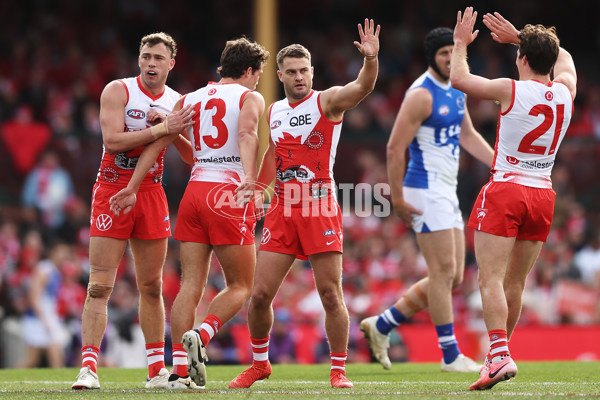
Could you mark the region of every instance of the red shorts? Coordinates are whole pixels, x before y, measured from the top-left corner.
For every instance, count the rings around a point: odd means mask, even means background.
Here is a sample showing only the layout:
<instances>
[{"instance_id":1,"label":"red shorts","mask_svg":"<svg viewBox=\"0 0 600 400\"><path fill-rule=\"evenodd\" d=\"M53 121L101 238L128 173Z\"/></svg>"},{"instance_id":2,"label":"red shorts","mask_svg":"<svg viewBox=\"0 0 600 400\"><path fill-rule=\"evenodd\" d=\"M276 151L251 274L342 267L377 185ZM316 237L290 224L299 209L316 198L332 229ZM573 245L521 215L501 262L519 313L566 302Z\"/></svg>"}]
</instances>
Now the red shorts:
<instances>
[{"instance_id":1,"label":"red shorts","mask_svg":"<svg viewBox=\"0 0 600 400\"><path fill-rule=\"evenodd\" d=\"M503 237L515 237L519 239L545 242L549 233L552 222L554 209L555 191L550 189L535 188L509 182L490 182L482 188L476 201L469 219L468 226L477 230Z\"/></svg>"},{"instance_id":2,"label":"red shorts","mask_svg":"<svg viewBox=\"0 0 600 400\"><path fill-rule=\"evenodd\" d=\"M256 223L256 219L254 215L254 204L250 203L243 207L236 206L233 196L237 185L223 183L190 181L180 203L175 231L174 238L180 241L203 243L214 245L255 245L254 235Z\"/></svg>"},{"instance_id":3,"label":"red shorts","mask_svg":"<svg viewBox=\"0 0 600 400\"><path fill-rule=\"evenodd\" d=\"M96 182L93 189L90 225L90 236L99 236L120 239L138 238L146 240L159 239L171 236L169 213L167 200L161 184L153 185L149 187L143 186L138 191L136 204L129 213L117 216L110 210L109 201L112 196L121 190L122 186Z\"/></svg>"},{"instance_id":4,"label":"red shorts","mask_svg":"<svg viewBox=\"0 0 600 400\"><path fill-rule=\"evenodd\" d=\"M262 235L260 250L296 255L302 258L314 254L332 251L343 252L343 230L341 209L336 201L332 199L330 213L315 213L308 207L291 207L278 204L272 204L265 219Z\"/></svg>"}]
</instances>

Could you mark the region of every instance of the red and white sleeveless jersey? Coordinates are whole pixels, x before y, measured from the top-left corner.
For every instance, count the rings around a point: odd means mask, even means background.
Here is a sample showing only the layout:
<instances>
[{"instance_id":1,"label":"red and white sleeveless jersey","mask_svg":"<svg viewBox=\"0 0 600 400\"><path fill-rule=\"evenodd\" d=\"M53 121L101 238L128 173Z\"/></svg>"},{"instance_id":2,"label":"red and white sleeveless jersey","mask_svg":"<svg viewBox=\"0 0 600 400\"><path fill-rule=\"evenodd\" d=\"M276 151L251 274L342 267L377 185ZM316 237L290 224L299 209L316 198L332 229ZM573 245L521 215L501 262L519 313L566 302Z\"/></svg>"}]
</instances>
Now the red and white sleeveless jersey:
<instances>
[{"instance_id":1,"label":"red and white sleeveless jersey","mask_svg":"<svg viewBox=\"0 0 600 400\"><path fill-rule=\"evenodd\" d=\"M537 80L519 81L513 81L513 98L511 104L507 110L499 116L497 137L494 160L492 167L492 180L513 182L526 186L541 188L552 188L551 177L551 172L555 161L556 153L564 137L573 113L573 100L569 90L564 84L556 81L545 84Z\"/></svg>"},{"instance_id":2,"label":"red and white sleeveless jersey","mask_svg":"<svg viewBox=\"0 0 600 400\"><path fill-rule=\"evenodd\" d=\"M293 197L292 202L287 204L302 206L297 197L301 194L302 203L334 194L333 188L334 184L333 169L337 147L341 131L342 121L332 122L323 113L320 103L320 92L313 90L305 99L298 103L290 104L286 98L271 104L268 119L270 127L271 138L275 146L276 168L277 181L275 187L275 193L287 200Z\"/></svg>"},{"instance_id":3,"label":"red and white sleeveless jersey","mask_svg":"<svg viewBox=\"0 0 600 400\"><path fill-rule=\"evenodd\" d=\"M183 101L184 105L192 104L195 112L193 117L194 125L188 128L188 134L192 144L194 160L190 181L233 183L239 183L245 176L241 160L238 142L238 120L244 97L250 90L242 85L235 83L224 83L211 82L206 86L186 95Z\"/></svg>"},{"instance_id":4,"label":"red and white sleeveless jersey","mask_svg":"<svg viewBox=\"0 0 600 400\"><path fill-rule=\"evenodd\" d=\"M127 102L124 108L125 118L124 132L131 132L145 129L152 126L146 122L147 112L152 108L168 115L181 95L167 86L161 94L154 96L143 88L140 76L119 80L123 85L127 93ZM139 158L145 146L140 146L131 150L111 155L103 147L103 156L96 182L105 183L111 183L126 186L130 180ZM155 184L162 181L164 149L152 167L144 178L141 185Z\"/></svg>"}]
</instances>

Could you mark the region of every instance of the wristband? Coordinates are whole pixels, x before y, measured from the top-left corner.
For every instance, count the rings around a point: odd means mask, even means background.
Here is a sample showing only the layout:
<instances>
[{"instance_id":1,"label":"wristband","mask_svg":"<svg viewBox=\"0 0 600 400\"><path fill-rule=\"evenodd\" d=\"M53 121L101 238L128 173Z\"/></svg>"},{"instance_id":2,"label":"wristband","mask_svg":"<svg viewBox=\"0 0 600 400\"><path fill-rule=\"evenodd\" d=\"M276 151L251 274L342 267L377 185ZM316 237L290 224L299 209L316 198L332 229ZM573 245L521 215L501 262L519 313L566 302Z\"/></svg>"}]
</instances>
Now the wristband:
<instances>
[{"instance_id":1,"label":"wristband","mask_svg":"<svg viewBox=\"0 0 600 400\"><path fill-rule=\"evenodd\" d=\"M378 58L376 57L379 55L375 54L373 55L364 55L365 60L371 62L369 61L373 61Z\"/></svg>"},{"instance_id":2,"label":"wristband","mask_svg":"<svg viewBox=\"0 0 600 400\"><path fill-rule=\"evenodd\" d=\"M166 118L164 119L166 120L159 124L152 126L150 129L152 136L155 140L167 134L168 134L168 119Z\"/></svg>"}]
</instances>

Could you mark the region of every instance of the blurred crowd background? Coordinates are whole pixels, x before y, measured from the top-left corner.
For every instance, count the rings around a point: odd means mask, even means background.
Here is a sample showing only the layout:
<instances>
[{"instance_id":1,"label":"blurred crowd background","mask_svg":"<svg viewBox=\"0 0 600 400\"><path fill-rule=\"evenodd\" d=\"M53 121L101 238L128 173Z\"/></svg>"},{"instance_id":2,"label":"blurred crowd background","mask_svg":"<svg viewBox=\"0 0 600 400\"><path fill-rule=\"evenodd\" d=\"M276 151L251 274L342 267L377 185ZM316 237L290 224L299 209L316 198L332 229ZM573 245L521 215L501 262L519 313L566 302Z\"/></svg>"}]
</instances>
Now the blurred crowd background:
<instances>
[{"instance_id":1,"label":"blurred crowd background","mask_svg":"<svg viewBox=\"0 0 600 400\"><path fill-rule=\"evenodd\" d=\"M184 94L217 79L216 70L224 41L242 35L253 37L253 1L224 1L206 2L131 0L127 1L5 0L0 28L0 83L0 367L80 365L80 318L87 286L90 196L102 153L102 140L98 118L100 93L109 80L138 75L137 57L140 37L155 31L168 31L178 43L179 51L167 84ZM527 22L556 26L563 46L573 54L579 75L574 119L560 149L552 177L557 196L553 230L528 281L520 325L600 324L600 77L600 15L598 2L573 1L567 6L533 2L479 1L476 8L480 13L498 11L520 28ZM280 1L278 15L279 48L297 41L311 50L315 70L314 89L323 89L353 80L363 61L351 42L358 39L357 26L366 16L381 24L380 75L374 92L355 109L346 114L334 173L338 183L386 183L385 146L406 88L426 69L422 46L424 35L435 26L454 26L457 11L465 6L460 0L379 2L364 0L309 0L301 2ZM359 216L352 212L345 213L344 288L351 319L350 361L369 361L368 347L357 327L361 318L379 313L394 303L411 284L426 274L426 265L412 233L394 216ZM328 355L322 325L322 310L308 263L297 261L275 301L275 324L270 349L273 362L317 362ZM143 366L145 362L143 338L137 322L137 292L130 253L124 256L109 306L109 322L101 359L104 365ZM491 78L506 76L516 78L515 47L493 43L479 18L480 36L468 51L472 72ZM454 297L456 325L482 330L481 307L471 233L467 230L467 263L464 283ZM237 363L249 361L249 349L244 348L245 309L210 342L209 357L213 363ZM459 199L466 218L482 184L489 178L489 170L463 151L459 179ZM190 172L171 147L166 152L164 184L175 225L178 205ZM495 140L498 106L492 102L469 99L468 105L475 126L492 145ZM168 316L179 285L179 244L171 239L164 271L164 298ZM205 297L213 297L224 284L217 262L214 258ZM55 316L38 322L52 327L53 340L40 340L35 329L35 315L41 311ZM411 359L401 337L394 333L391 357L396 361ZM411 324L431 324L427 312L416 315ZM356 196L345 207L352 210ZM274 63L277 49L270 49ZM202 305L197 316L204 318Z\"/></svg>"}]
</instances>

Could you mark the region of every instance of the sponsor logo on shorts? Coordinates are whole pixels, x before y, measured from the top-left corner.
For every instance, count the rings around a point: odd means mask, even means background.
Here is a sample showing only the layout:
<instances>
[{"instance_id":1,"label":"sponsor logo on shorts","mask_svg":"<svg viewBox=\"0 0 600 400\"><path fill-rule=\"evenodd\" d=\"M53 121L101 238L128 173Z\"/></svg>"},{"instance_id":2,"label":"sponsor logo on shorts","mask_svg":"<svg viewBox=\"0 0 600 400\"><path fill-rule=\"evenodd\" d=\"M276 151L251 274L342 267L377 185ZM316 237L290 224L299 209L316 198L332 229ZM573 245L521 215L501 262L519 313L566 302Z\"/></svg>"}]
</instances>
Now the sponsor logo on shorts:
<instances>
[{"instance_id":1,"label":"sponsor logo on shorts","mask_svg":"<svg viewBox=\"0 0 600 400\"><path fill-rule=\"evenodd\" d=\"M323 234L326 238L327 237L335 236L336 234L335 230L333 229L328 229L323 232Z\"/></svg>"},{"instance_id":2,"label":"sponsor logo on shorts","mask_svg":"<svg viewBox=\"0 0 600 400\"><path fill-rule=\"evenodd\" d=\"M262 235L261 244L265 244L269 242L271 238L271 233L269 229L267 228L263 228Z\"/></svg>"},{"instance_id":3,"label":"sponsor logo on shorts","mask_svg":"<svg viewBox=\"0 0 600 400\"><path fill-rule=\"evenodd\" d=\"M109 230L112 226L113 221L112 220L111 216L107 214L100 214L96 219L96 228L101 231L105 231Z\"/></svg>"},{"instance_id":4,"label":"sponsor logo on shorts","mask_svg":"<svg viewBox=\"0 0 600 400\"><path fill-rule=\"evenodd\" d=\"M488 211L488 209L481 208L477 208L477 218L480 223L485 217Z\"/></svg>"}]
</instances>

